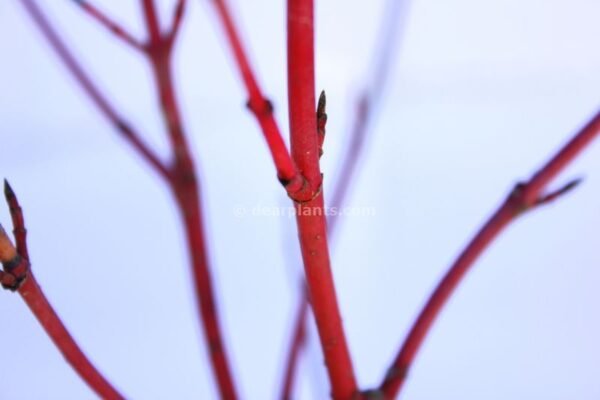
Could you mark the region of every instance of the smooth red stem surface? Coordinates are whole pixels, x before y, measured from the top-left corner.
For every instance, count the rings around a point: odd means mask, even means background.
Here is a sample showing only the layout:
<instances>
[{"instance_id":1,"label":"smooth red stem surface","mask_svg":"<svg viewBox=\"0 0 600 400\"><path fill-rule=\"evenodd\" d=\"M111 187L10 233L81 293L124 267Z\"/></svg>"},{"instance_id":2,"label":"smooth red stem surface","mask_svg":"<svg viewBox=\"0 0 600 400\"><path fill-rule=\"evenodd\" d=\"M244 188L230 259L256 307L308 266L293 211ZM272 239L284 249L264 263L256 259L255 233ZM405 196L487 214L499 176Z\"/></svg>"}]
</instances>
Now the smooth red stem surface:
<instances>
[{"instance_id":1,"label":"smooth red stem surface","mask_svg":"<svg viewBox=\"0 0 600 400\"><path fill-rule=\"evenodd\" d=\"M388 398L395 398L401 390L410 367L431 327L444 306L466 274L478 258L489 246L505 227L525 210L535 207L550 181L568 165L574 158L580 154L600 132L600 112L542 168L533 177L529 182L517 185L505 201L462 252L435 289L413 325L401 348L380 387L381 392Z\"/></svg>"},{"instance_id":2,"label":"smooth red stem surface","mask_svg":"<svg viewBox=\"0 0 600 400\"><path fill-rule=\"evenodd\" d=\"M238 399L234 384L220 325L212 280L212 276L208 261L207 250L201 210L201 201L196 169L186 138L174 88L170 61L174 35L170 34L163 36L160 31L154 0L142 0L146 24L149 35L147 50L160 100L164 121L169 134L173 155L172 174L170 184L177 202L185 229L187 242L191 260L195 291L206 343L210 358L213 373L222 399Z\"/></svg>"},{"instance_id":3,"label":"smooth red stem surface","mask_svg":"<svg viewBox=\"0 0 600 400\"><path fill-rule=\"evenodd\" d=\"M554 178L589 145L591 141L595 139L600 129L600 110L580 131L577 135L572 138L546 165L535 174L527 186L525 197L525 201L529 204L535 202L545 188L549 183Z\"/></svg>"},{"instance_id":4,"label":"smooth red stem surface","mask_svg":"<svg viewBox=\"0 0 600 400\"><path fill-rule=\"evenodd\" d=\"M219 18L222 24L239 72L245 85L248 97L248 106L255 116L260 126L274 162L280 180L290 182L299 178L299 172L287 148L277 123L274 117L272 105L265 97L260 88L245 51L228 6L226 0L215 0L211 2L215 7Z\"/></svg>"},{"instance_id":5,"label":"smooth red stem surface","mask_svg":"<svg viewBox=\"0 0 600 400\"><path fill-rule=\"evenodd\" d=\"M221 396L227 399L237 398L227 360L215 304L211 277L207 259L200 205L200 199L194 164L186 141L181 119L176 100L170 65L170 58L176 34L180 27L185 1L180 1L177 5L171 31L162 35L154 2L150 0L141 0L149 39L143 49L151 64L173 153L172 164L167 167L142 143L138 135L123 120L105 98L70 52L34 1L30 0L21 0L29 14L77 81L99 109L114 125L170 186L177 202L185 227L200 315L211 360L211 364L218 383Z\"/></svg>"},{"instance_id":6,"label":"smooth red stem surface","mask_svg":"<svg viewBox=\"0 0 600 400\"><path fill-rule=\"evenodd\" d=\"M226 348L224 343L219 321L218 309L215 303L215 295L208 261L202 217L199 206L200 200L196 185L190 185L186 187L176 189L175 194L185 229L187 245L193 266L192 270L195 289L197 296L197 305L200 311L204 336L211 363L212 370L215 377L221 399L233 400L238 398L228 360Z\"/></svg>"},{"instance_id":7,"label":"smooth red stem surface","mask_svg":"<svg viewBox=\"0 0 600 400\"><path fill-rule=\"evenodd\" d=\"M140 138L140 137L125 121L108 101L73 56L55 30L50 24L41 10L37 5L35 1L29 0L21 0L21 2L30 16L61 60L87 95L89 96L93 103L100 111L114 126L117 130L130 144L153 168L157 172L164 178L168 178L169 172L162 163Z\"/></svg>"},{"instance_id":8,"label":"smooth red stem surface","mask_svg":"<svg viewBox=\"0 0 600 400\"><path fill-rule=\"evenodd\" d=\"M176 5L170 30L168 34L169 40L172 42L174 42L180 30L182 23L184 13L187 2L186 0L178 0Z\"/></svg>"},{"instance_id":9,"label":"smooth red stem surface","mask_svg":"<svg viewBox=\"0 0 600 400\"><path fill-rule=\"evenodd\" d=\"M87 14L98 22L115 35L116 37L137 50L143 50L143 45L121 26L110 18L97 8L88 2L80 0L76 2Z\"/></svg>"},{"instance_id":10,"label":"smooth red stem surface","mask_svg":"<svg viewBox=\"0 0 600 400\"><path fill-rule=\"evenodd\" d=\"M125 399L102 375L89 360L79 347L62 322L48 301L38 284L33 274L29 272L27 277L18 290L23 299L43 328L67 361L77 373L97 395L104 399Z\"/></svg>"},{"instance_id":11,"label":"smooth red stem surface","mask_svg":"<svg viewBox=\"0 0 600 400\"><path fill-rule=\"evenodd\" d=\"M124 398L96 368L86 356L70 334L40 288L30 268L29 257L27 246L25 222L21 206L13 190L5 179L4 184L4 194L9 207L13 226L13 230L16 241L16 250L6 236L2 235L4 249L8 245L12 250L12 261L18 260L18 265L7 266L6 259L2 259L5 270L0 273L4 278L9 277L14 278L9 280L3 279L3 284L9 284L11 290L17 290L36 318L63 356L85 383L101 397L105 399L120 399Z\"/></svg>"},{"instance_id":12,"label":"smooth red stem surface","mask_svg":"<svg viewBox=\"0 0 600 400\"><path fill-rule=\"evenodd\" d=\"M146 24L149 36L149 42L154 44L162 41L163 37L161 33L160 25L155 7L154 0L142 0L142 8L144 13Z\"/></svg>"},{"instance_id":13,"label":"smooth red stem surface","mask_svg":"<svg viewBox=\"0 0 600 400\"><path fill-rule=\"evenodd\" d=\"M404 21L406 3L402 0L391 0L390 5L390 10L384 14L385 23L377 42L381 45L381 49L375 54L375 66L366 79L371 84L358 97L355 107L354 121L349 134L349 144L338 169L339 175L334 185L333 192L330 205L331 209L340 209L346 203L349 191L355 178L359 162L365 150L365 142L368 135L368 128L373 116L373 111L380 100L389 77L389 73L398 44L401 40L401 36L398 31L404 26L397 21ZM339 226L339 217L328 218L327 225L328 237L332 243ZM299 306L297 319L304 315L305 320L304 324L298 324L293 334L295 338L300 332L306 330L305 324L308 323L309 312ZM293 380L296 366L288 363L284 377L286 377L284 386L293 386ZM302 348L298 350L293 340L289 352L288 359L292 359L292 354L298 353ZM308 302L306 290L301 293L301 302ZM290 374L292 382L288 382ZM300 360L296 355L295 360Z\"/></svg>"},{"instance_id":14,"label":"smooth red stem surface","mask_svg":"<svg viewBox=\"0 0 600 400\"><path fill-rule=\"evenodd\" d=\"M302 349L306 342L306 322L309 312L309 304L304 294L299 303L296 317L292 332L293 332L290 348L285 365L285 370L281 394L280 397L281 400L290 400L293 398L292 393L300 357ZM305 294L306 290L303 285L302 293Z\"/></svg>"},{"instance_id":15,"label":"smooth red stem surface","mask_svg":"<svg viewBox=\"0 0 600 400\"><path fill-rule=\"evenodd\" d=\"M326 221L323 202L322 181L319 164L319 143L317 128L315 99L313 0L288 0L287 18L288 28L288 78L289 112L292 156L316 198L298 204L297 223L309 295L315 317L334 399L349 399L357 393L357 388L350 355L343 329L331 268L327 242Z\"/></svg>"},{"instance_id":16,"label":"smooth red stem surface","mask_svg":"<svg viewBox=\"0 0 600 400\"><path fill-rule=\"evenodd\" d=\"M317 191L321 185L321 177L319 165L319 143L317 133L315 87L314 54L313 0L288 0L287 18L288 82L289 117L292 156L301 172L313 190Z\"/></svg>"},{"instance_id":17,"label":"smooth red stem surface","mask_svg":"<svg viewBox=\"0 0 600 400\"><path fill-rule=\"evenodd\" d=\"M356 167L364 146L364 140L366 136L366 129L368 118L367 104L363 102L364 97L359 100L358 113L356 123L351 133L350 144L340 168L341 174L339 179L336 183L333 192L331 207L333 209L342 207L345 202L352 179L356 171ZM300 305L297 312L296 321L302 321L302 323L297 322L294 327L288 353L284 377L282 393L287 394L287 397L282 395L281 399L291 399L294 382L297 372L297 364L300 359L300 354L307 340L298 341L296 338L300 336L304 338L309 316L309 301L306 289L301 290ZM327 220L327 235L331 242L335 236L339 222L338 217L334 217Z\"/></svg>"}]
</instances>

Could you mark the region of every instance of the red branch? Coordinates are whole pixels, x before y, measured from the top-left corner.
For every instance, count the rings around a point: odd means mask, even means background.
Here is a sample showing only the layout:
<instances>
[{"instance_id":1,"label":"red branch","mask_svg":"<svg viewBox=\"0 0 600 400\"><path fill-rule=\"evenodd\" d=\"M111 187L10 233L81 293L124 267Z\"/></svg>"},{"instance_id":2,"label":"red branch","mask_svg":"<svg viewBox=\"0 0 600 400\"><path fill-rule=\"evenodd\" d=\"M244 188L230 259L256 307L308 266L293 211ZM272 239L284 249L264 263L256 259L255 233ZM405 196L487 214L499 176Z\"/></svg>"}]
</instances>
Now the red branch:
<instances>
[{"instance_id":1,"label":"red branch","mask_svg":"<svg viewBox=\"0 0 600 400\"><path fill-rule=\"evenodd\" d=\"M185 228L189 251L193 266L194 282L200 316L213 370L221 397L227 399L236 399L237 396L221 330L215 300L215 296L206 248L198 180L193 159L190 153L183 127L182 120L176 98L170 60L175 31L181 17L176 17L181 11L176 11L173 31L165 35L161 34L155 7L154 0L142 0L146 25L149 35L147 50L155 81L159 94L163 117L169 136L173 153L173 174L170 184L176 199ZM181 2L176 9L183 10Z\"/></svg>"},{"instance_id":2,"label":"red branch","mask_svg":"<svg viewBox=\"0 0 600 400\"><path fill-rule=\"evenodd\" d=\"M150 165L164 178L168 178L169 172L162 163L140 138L138 134L133 130L117 112L100 91L70 52L35 2L31 0L21 0L21 2L42 33L81 87L100 111L113 125L117 130Z\"/></svg>"},{"instance_id":3,"label":"red branch","mask_svg":"<svg viewBox=\"0 0 600 400\"><path fill-rule=\"evenodd\" d=\"M134 48L141 51L143 50L143 45L120 25L107 16L97 8L88 2L83 0L78 0L74 2L83 8L81 9L115 35L120 40Z\"/></svg>"},{"instance_id":4,"label":"red branch","mask_svg":"<svg viewBox=\"0 0 600 400\"><path fill-rule=\"evenodd\" d=\"M179 0L175 8L171 25L170 30L168 33L169 41L174 42L176 39L181 27L184 13L185 13L185 9L187 2L186 0Z\"/></svg>"},{"instance_id":5,"label":"red branch","mask_svg":"<svg viewBox=\"0 0 600 400\"><path fill-rule=\"evenodd\" d=\"M42 12L32 0L21 0L26 9L69 70L100 110L159 173L169 185L174 195L183 221L192 267L194 283L206 344L210 355L212 368L222 397L229 399L237 398L220 327L206 248L198 183L193 160L186 141L181 116L177 104L170 62L175 39L180 28L186 0L180 0L176 6L171 27L168 33L162 34L153 0L142 0L142 4L149 40L142 48L149 60L160 99L160 103L172 150L172 163L167 167L142 143L138 136L124 121L103 96L69 51L47 20ZM96 17L102 23L107 24L110 20Z\"/></svg>"},{"instance_id":6,"label":"red branch","mask_svg":"<svg viewBox=\"0 0 600 400\"><path fill-rule=\"evenodd\" d=\"M216 0L211 3L216 7L217 13L224 28L228 42L232 50L239 72L246 87L249 98L248 104L258 120L273 156L280 178L293 174L297 174L296 166L290 158L273 115L271 103L264 97L258 84L225 0ZM368 117L367 99L366 94L360 98L357 108L357 119L355 127L352 132L349 150L342 164L343 175L336 187L334 195L334 206L343 203L347 187L351 179L358 156L362 148ZM303 324L296 324L287 360L282 393L282 398L290 398L299 352L303 341L299 342L297 338L303 336L305 328ZM307 301L305 290L299 305L296 320L300 320L308 315L308 308L301 304ZM382 70L381 66L389 64L389 51L381 54L378 70ZM330 220L328 227L328 234L333 231L336 224L336 220ZM318 121L324 126L319 126L318 131L324 130L326 115ZM381 85L376 85L376 93L372 93L372 97L379 96ZM320 134L318 140L320 149L324 135ZM383 73L377 82L381 82L387 74ZM325 98L323 94L323 107Z\"/></svg>"},{"instance_id":7,"label":"red branch","mask_svg":"<svg viewBox=\"0 0 600 400\"><path fill-rule=\"evenodd\" d=\"M215 0L211 2L215 7L219 18L223 26L228 43L232 51L240 74L245 85L248 97L247 106L256 118L260 126L277 170L278 177L292 199L305 200L311 197L310 189L304 184L304 180L292 158L287 148L273 113L273 105L263 94L259 86L228 7L226 0Z\"/></svg>"},{"instance_id":8,"label":"red branch","mask_svg":"<svg viewBox=\"0 0 600 400\"><path fill-rule=\"evenodd\" d=\"M377 41L381 48L374 55L374 65L366 80L369 84L358 97L355 106L354 120L349 135L349 141L346 151L338 168L339 174L333 188L333 194L331 198L331 209L340 209L346 202L351 185L356 175L357 167L364 152L369 125L373 118L373 113L381 99L389 77L390 68L402 37L400 33L405 18L406 1L391 0L389 4L390 9L384 13L384 22ZM317 114L321 145L325 135L325 126L327 119L325 112L325 97L323 93L319 101L319 105L322 109L323 117L319 118L319 108ZM284 387L288 390L288 397L281 398L291 398L291 394L296 365L288 363L284 374L286 378ZM337 231L339 217L328 218L327 232L331 243ZM294 355L299 352L293 339L289 351L288 360L300 358ZM304 316L306 324L309 313L302 307L298 307L298 320ZM306 329L304 324L297 324L292 336L295 337ZM304 289L301 294L300 302L308 302L307 293ZM290 375L293 382L288 381Z\"/></svg>"},{"instance_id":9,"label":"red branch","mask_svg":"<svg viewBox=\"0 0 600 400\"><path fill-rule=\"evenodd\" d=\"M309 295L316 321L334 399L349 399L357 393L357 387L336 296L327 243L326 221L324 211L322 184L322 177L319 164L319 155L320 142L318 138L315 102L314 49L313 0L288 0L287 18L288 28L288 88L290 129L292 156L314 195L312 199L298 204L297 221Z\"/></svg>"},{"instance_id":10,"label":"red branch","mask_svg":"<svg viewBox=\"0 0 600 400\"><path fill-rule=\"evenodd\" d=\"M67 361L88 386L104 399L125 399L96 368L82 351L56 313L42 291L30 267L29 258L27 250L24 219L20 205L10 185L5 180L5 196L10 208L17 245L16 250L0 225L0 260L5 268L0 274L4 288L18 292L43 328Z\"/></svg>"},{"instance_id":11,"label":"red branch","mask_svg":"<svg viewBox=\"0 0 600 400\"><path fill-rule=\"evenodd\" d=\"M433 292L411 329L400 350L381 385L380 390L386 398L394 398L401 390L410 367L429 330L445 304L471 267L479 257L502 231L506 227L518 216L525 211L556 198L558 194L563 194L574 186L573 181L563 188L549 195L543 193L550 182L560 172L576 157L582 152L600 132L600 112L542 168L535 174L529 182L517 185L504 202L477 234L463 251Z\"/></svg>"}]
</instances>

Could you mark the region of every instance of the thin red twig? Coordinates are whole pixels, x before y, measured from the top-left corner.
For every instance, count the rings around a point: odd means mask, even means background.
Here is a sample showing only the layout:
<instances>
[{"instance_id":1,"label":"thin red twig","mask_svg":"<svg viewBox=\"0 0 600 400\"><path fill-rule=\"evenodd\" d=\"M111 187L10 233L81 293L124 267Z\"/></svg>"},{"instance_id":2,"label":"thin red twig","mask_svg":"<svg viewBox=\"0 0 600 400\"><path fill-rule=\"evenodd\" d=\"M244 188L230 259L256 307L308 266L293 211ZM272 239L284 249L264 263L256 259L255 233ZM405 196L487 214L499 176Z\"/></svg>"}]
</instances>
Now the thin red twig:
<instances>
[{"instance_id":1,"label":"thin red twig","mask_svg":"<svg viewBox=\"0 0 600 400\"><path fill-rule=\"evenodd\" d=\"M319 334L334 399L349 399L358 392L351 359L344 332L336 295L328 250L321 175L319 163L320 151L320 140L318 135L315 102L314 47L314 6L312 0L288 0L287 10L288 86L291 147L292 157L314 194L313 199L297 204L298 210L296 217L309 295Z\"/></svg>"},{"instance_id":2,"label":"thin red twig","mask_svg":"<svg viewBox=\"0 0 600 400\"><path fill-rule=\"evenodd\" d=\"M130 127L103 95L67 48L62 40L54 29L50 24L42 11L33 0L21 0L21 2L32 19L78 83L104 116L112 123L115 128L132 146L163 178L167 179L169 175L169 171L151 150L147 146L141 139L139 135Z\"/></svg>"},{"instance_id":3,"label":"thin red twig","mask_svg":"<svg viewBox=\"0 0 600 400\"><path fill-rule=\"evenodd\" d=\"M479 257L502 231L506 227L518 216L524 211L531 209L540 204L545 204L551 199L555 199L558 194L563 194L573 187L573 181L549 196L543 194L550 181L568 165L579 153L585 149L600 132L600 112L594 116L592 120L545 165L533 176L529 182L517 185L504 202L477 234L463 251L433 292L411 329L392 365L380 386L380 390L386 398L394 398L400 392L410 367L429 330L445 304L471 267Z\"/></svg>"},{"instance_id":4,"label":"thin red twig","mask_svg":"<svg viewBox=\"0 0 600 400\"><path fill-rule=\"evenodd\" d=\"M5 180L5 196L10 208L16 240L18 248L14 247L0 225L0 259L4 268L0 275L4 287L19 293L38 321L67 361L88 386L104 399L125 399L97 369L85 355L66 328L40 288L30 266L26 243L24 218L18 200L9 184Z\"/></svg>"},{"instance_id":5,"label":"thin red twig","mask_svg":"<svg viewBox=\"0 0 600 400\"><path fill-rule=\"evenodd\" d=\"M170 41L173 42L175 41L182 25L183 16L185 12L185 8L187 4L187 0L178 0L177 4L176 4L170 29L167 35L168 35Z\"/></svg>"},{"instance_id":6,"label":"thin red twig","mask_svg":"<svg viewBox=\"0 0 600 400\"><path fill-rule=\"evenodd\" d=\"M265 97L260 88L245 51L228 6L226 0L215 0L211 2L215 7L219 18L223 26L228 43L231 48L236 64L245 86L248 97L247 106L259 123L276 168L278 177L292 199L306 200L311 197L310 188L306 186L303 178L287 148L279 127L274 117L272 103Z\"/></svg>"},{"instance_id":7,"label":"thin red twig","mask_svg":"<svg viewBox=\"0 0 600 400\"><path fill-rule=\"evenodd\" d=\"M139 51L143 51L144 48L142 43L130 34L127 30L117 23L96 7L87 1L81 0L74 0L82 9L86 13L115 35L120 40Z\"/></svg>"},{"instance_id":8,"label":"thin red twig","mask_svg":"<svg viewBox=\"0 0 600 400\"><path fill-rule=\"evenodd\" d=\"M147 51L157 89L158 89L163 118L169 134L173 155L171 187L176 199L185 228L188 247L193 267L194 282L203 330L211 361L212 368L222 399L236 399L237 395L220 326L210 267L209 267L201 207L201 201L195 165L186 140L180 111L177 102L171 68L171 53L175 36L171 33L160 34L160 26L155 7L154 0L142 0L142 4L149 37ZM179 12L183 12L183 6L179 6Z\"/></svg>"},{"instance_id":9,"label":"thin red twig","mask_svg":"<svg viewBox=\"0 0 600 400\"><path fill-rule=\"evenodd\" d=\"M58 36L34 1L30 0L21 0L26 9L69 70L100 110L159 173L171 187L183 220L192 267L192 271L200 316L213 370L222 398L237 399L220 327L205 242L198 182L196 176L195 167L186 141L181 118L176 100L170 62L174 41L183 16L185 2L180 2L176 7L173 24L169 33L161 34L157 13L152 0L143 0L142 4L149 38L143 49L151 64L170 141L173 155L172 164L168 167L158 160L101 94Z\"/></svg>"}]
</instances>

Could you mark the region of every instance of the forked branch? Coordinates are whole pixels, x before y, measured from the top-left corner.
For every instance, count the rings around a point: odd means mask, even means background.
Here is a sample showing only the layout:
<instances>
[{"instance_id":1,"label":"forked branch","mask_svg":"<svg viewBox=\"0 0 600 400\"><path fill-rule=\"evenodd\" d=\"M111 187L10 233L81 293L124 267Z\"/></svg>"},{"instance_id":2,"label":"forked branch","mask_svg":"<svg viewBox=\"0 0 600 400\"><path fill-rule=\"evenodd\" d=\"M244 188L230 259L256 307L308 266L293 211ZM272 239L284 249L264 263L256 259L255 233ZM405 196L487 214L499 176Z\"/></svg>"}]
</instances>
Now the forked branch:
<instances>
[{"instance_id":1,"label":"forked branch","mask_svg":"<svg viewBox=\"0 0 600 400\"><path fill-rule=\"evenodd\" d=\"M28 255L23 214L17 198L9 184L5 180L4 185L5 196L10 208L17 247L14 247L0 224L0 261L3 266L3 271L0 271L0 278L3 288L18 292L55 345L76 372L96 394L103 399L125 399L97 369L82 351L62 322L41 290L31 269Z\"/></svg>"},{"instance_id":2,"label":"forked branch","mask_svg":"<svg viewBox=\"0 0 600 400\"><path fill-rule=\"evenodd\" d=\"M353 186L356 179L358 165L365 152L365 145L374 112L380 103L390 75L389 73L402 39L402 32L409 0L390 0L384 13L380 31L376 43L378 50L373 55L373 65L364 79L366 84L356 100L349 133L348 144L337 169L339 172L333 186L333 192L330 205L330 209L341 209L346 203L349 191ZM297 374L297 365L292 360L298 363L300 350L295 339L298 335L306 330L309 314L308 310L300 306L296 319L305 318L304 324L296 324L288 353L281 400L291 399L294 379ZM319 99L317 111L317 121L321 156L327 120L327 115L325 111L326 101L324 91ZM328 218L327 225L327 232L330 243L334 241L339 223L339 217ZM301 293L300 303L308 301L305 289ZM308 342L304 340L302 344Z\"/></svg>"},{"instance_id":3,"label":"forked branch","mask_svg":"<svg viewBox=\"0 0 600 400\"><path fill-rule=\"evenodd\" d=\"M543 194L547 186L569 163L583 151L600 132L600 111L563 148L526 183L522 183L517 185L503 203L462 252L435 289L413 325L409 333L381 384L379 390L387 398L395 398L400 391L405 381L409 369L432 325L444 306L466 274L478 258L491 244L496 238L517 216L542 204L546 204L569 191L577 184L578 180L574 180L555 192L548 194Z\"/></svg>"},{"instance_id":4,"label":"forked branch","mask_svg":"<svg viewBox=\"0 0 600 400\"><path fill-rule=\"evenodd\" d=\"M115 37L122 41L126 44L139 51L144 51L144 45L119 24L106 15L106 14L86 0L72 0L80 6L83 11L105 28L115 35Z\"/></svg>"},{"instance_id":5,"label":"forked branch","mask_svg":"<svg viewBox=\"0 0 600 400\"><path fill-rule=\"evenodd\" d=\"M34 0L21 0L21 2L30 16L77 82L99 110L110 122L114 127L130 144L153 168L162 177L168 179L170 173L167 169L154 153L147 146L141 139L139 135L119 114L113 106L109 102L65 45L63 41L51 25L42 11Z\"/></svg>"},{"instance_id":6,"label":"forked branch","mask_svg":"<svg viewBox=\"0 0 600 400\"><path fill-rule=\"evenodd\" d=\"M296 217L309 296L316 322L334 399L349 399L357 394L358 390L338 304L329 256L321 174L319 162L322 141L318 134L317 114L315 98L314 47L314 9L313 0L288 0L287 7L288 90L291 151L294 160L314 195L312 199L297 204L298 210Z\"/></svg>"},{"instance_id":7,"label":"forked branch","mask_svg":"<svg viewBox=\"0 0 600 400\"><path fill-rule=\"evenodd\" d=\"M171 57L176 37L181 25L186 1L177 2L170 30L166 33L162 33L153 0L141 0L144 15L149 38L142 49L151 66L159 97L162 114L170 141L172 157L170 165L166 166L142 142L139 136L129 127L108 102L67 48L34 0L21 0L26 9L66 66L99 109L154 168L169 186L176 200L184 226L186 239L192 265L193 281L206 344L210 355L212 369L222 398L233 399L237 398L236 392L219 321L205 239L201 209L201 201L195 167L185 135L181 117L177 103L171 68ZM83 10L114 31L116 25L96 10L95 14L84 4Z\"/></svg>"},{"instance_id":8,"label":"forked branch","mask_svg":"<svg viewBox=\"0 0 600 400\"><path fill-rule=\"evenodd\" d=\"M215 7L217 14L225 32L226 38L234 57L248 96L247 105L259 124L276 168L278 178L285 188L290 198L299 201L304 201L314 197L310 186L306 182L291 156L287 148L278 124L274 117L273 105L264 95L259 85L254 73L228 6L226 0L215 0L211 2Z\"/></svg>"}]
</instances>

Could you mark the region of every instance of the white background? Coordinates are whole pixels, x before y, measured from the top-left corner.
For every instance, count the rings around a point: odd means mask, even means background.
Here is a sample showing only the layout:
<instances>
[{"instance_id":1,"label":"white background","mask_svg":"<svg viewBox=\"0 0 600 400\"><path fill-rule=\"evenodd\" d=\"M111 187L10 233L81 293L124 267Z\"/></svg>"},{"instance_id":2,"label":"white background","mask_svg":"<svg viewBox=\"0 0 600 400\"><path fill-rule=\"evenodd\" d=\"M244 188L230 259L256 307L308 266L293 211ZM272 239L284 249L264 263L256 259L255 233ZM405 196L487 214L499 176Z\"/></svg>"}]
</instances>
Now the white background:
<instances>
[{"instance_id":1,"label":"white background","mask_svg":"<svg viewBox=\"0 0 600 400\"><path fill-rule=\"evenodd\" d=\"M599 2L594 0L412 1L402 43L347 204L376 208L375 217L345 217L333 251L333 265L341 308L359 383L365 388L377 385L423 302L455 256L519 178L526 179L595 112L600 103ZM16 1L0 1L0 175L10 179L25 208L33 267L42 286L78 341L101 370L131 399L208 399L217 397L197 324L187 261L176 211L166 188L102 118L72 80ZM599 293L600 277L600 147L595 143L555 184L584 175L584 184L569 196L516 222L482 257L437 321L412 369L403 399L600 399ZM209 1L190 1L174 60L183 115L200 170L210 252L223 325L239 390L245 399L276 399L297 297L298 252L293 219L234 215L235 207L282 206L289 204L275 177L273 166L255 121L244 108L245 95ZM327 89L329 121L323 166L329 195L353 116L353 102L370 73L378 28L385 14L384 0L370 1L317 1L317 87ZM124 114L163 157L169 154L146 61L110 36L68 1L39 1L79 59ZM0 293L1 399L83 399L95 398L63 360L17 295ZM266 92L272 97L280 124L287 137L284 1L229 1ZM302 363L297 399L326 398L328 390L316 347ZM142 14L138 2L94 1L143 39ZM174 2L159 1L166 22ZM8 209L0 206L0 222L9 227Z\"/></svg>"}]
</instances>

